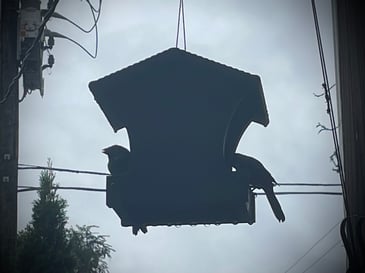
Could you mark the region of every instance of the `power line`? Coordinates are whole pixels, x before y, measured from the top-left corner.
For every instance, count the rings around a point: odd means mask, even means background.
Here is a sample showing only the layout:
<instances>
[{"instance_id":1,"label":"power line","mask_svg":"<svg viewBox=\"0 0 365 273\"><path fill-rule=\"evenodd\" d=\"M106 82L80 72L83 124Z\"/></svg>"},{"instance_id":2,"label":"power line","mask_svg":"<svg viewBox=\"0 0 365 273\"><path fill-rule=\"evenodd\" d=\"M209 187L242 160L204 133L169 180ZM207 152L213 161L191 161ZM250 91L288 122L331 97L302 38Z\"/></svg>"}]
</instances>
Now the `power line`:
<instances>
[{"instance_id":1,"label":"power line","mask_svg":"<svg viewBox=\"0 0 365 273\"><path fill-rule=\"evenodd\" d=\"M327 112L330 118L331 128L332 135L335 148L335 155L337 159L338 169L339 174L342 187L343 196L346 214L349 215L349 212L347 196L347 191L345 185L345 180L342 162L340 150L338 137L336 129L336 122L334 114L333 106L332 104L331 93L329 89L329 83L323 48L320 31L318 17L315 2L315 0L311 0L316 35L321 66L323 81L322 85L324 89L325 94L325 98L327 105Z\"/></svg>"},{"instance_id":2,"label":"power line","mask_svg":"<svg viewBox=\"0 0 365 273\"><path fill-rule=\"evenodd\" d=\"M103 1L99 0L99 5L98 9L95 8L90 1L91 0L86 0L86 1L89 5L91 9L92 10L96 13L100 13L101 7L101 2Z\"/></svg>"},{"instance_id":3,"label":"power line","mask_svg":"<svg viewBox=\"0 0 365 273\"><path fill-rule=\"evenodd\" d=\"M82 174L99 175L106 176L111 175L108 173L100 172L84 170L69 169L63 168L58 168L41 166L26 164L18 164L18 169L21 170L49 170L63 172L75 173Z\"/></svg>"},{"instance_id":4,"label":"power line","mask_svg":"<svg viewBox=\"0 0 365 273\"><path fill-rule=\"evenodd\" d=\"M306 272L319 262L321 260L336 247L341 241L342 240L339 240L334 244L321 256L313 263L305 269L302 273L305 273Z\"/></svg>"},{"instance_id":5,"label":"power line","mask_svg":"<svg viewBox=\"0 0 365 273\"><path fill-rule=\"evenodd\" d=\"M63 172L78 173L82 174L99 175L103 175L105 176L110 175L109 173L99 172L96 171L82 170L63 168L58 168L42 166L29 164L25 164L19 163L18 165L18 169L21 170L50 170ZM328 187L341 186L341 184L323 183L279 183L276 185L281 186L307 186L311 187L312 186L317 187L319 186L324 187Z\"/></svg>"},{"instance_id":6,"label":"power line","mask_svg":"<svg viewBox=\"0 0 365 273\"><path fill-rule=\"evenodd\" d=\"M109 173L99 172L86 170L82 170L62 168L49 167L41 166L26 164L20 164L22 163L18 164L18 169L21 170L49 170L63 172L82 174L97 175L106 176L110 175ZM279 195L342 195L342 193L340 192L313 191L312 191L290 191L286 192L277 192L274 194ZM286 186L333 186L337 185L338 187L338 184L328 184L302 183L280 183L277 185ZM265 195L265 193L255 192L254 194L258 196L261 195Z\"/></svg>"},{"instance_id":7,"label":"power line","mask_svg":"<svg viewBox=\"0 0 365 273\"><path fill-rule=\"evenodd\" d=\"M53 13L52 17L64 20L70 23L76 27L80 30L85 33L89 33L94 29L96 28L101 14L101 10L102 0L99 0L99 7L97 10L94 8L93 7L89 1L87 1L88 4L90 8L91 12L93 16L93 20L94 22L92 26L88 29L86 29L82 27L78 24L72 20L56 12ZM95 13L97 13L97 15L95 18Z\"/></svg>"},{"instance_id":8,"label":"power line","mask_svg":"<svg viewBox=\"0 0 365 273\"><path fill-rule=\"evenodd\" d=\"M329 186L327 187L337 186L341 186L341 184L322 183L279 183L276 185L281 186L321 186L325 187Z\"/></svg>"},{"instance_id":9,"label":"power line","mask_svg":"<svg viewBox=\"0 0 365 273\"><path fill-rule=\"evenodd\" d=\"M324 195L341 195L341 193L331 192L277 192L274 194L279 195L297 195L295 194L306 195L314 194L317 195L319 194ZM93 191L104 192L106 192L106 189L99 188L79 187L68 187L56 186L58 187L53 187L54 189L69 190ZM40 190L40 187L28 186L18 186L18 192L24 192ZM255 195L265 195L265 193L256 193L254 192Z\"/></svg>"},{"instance_id":10,"label":"power line","mask_svg":"<svg viewBox=\"0 0 365 273\"><path fill-rule=\"evenodd\" d=\"M99 188L81 187L73 187L55 186L57 187L53 187L50 189L71 190L85 191L102 192L106 192L106 189ZM17 192L23 192L36 191L41 189L41 187L23 186L18 186L18 188Z\"/></svg>"},{"instance_id":11,"label":"power line","mask_svg":"<svg viewBox=\"0 0 365 273\"><path fill-rule=\"evenodd\" d=\"M299 258L283 273L285 273L289 272L292 268L296 266L305 256L309 253L325 238L339 225L341 221L339 221L332 227L319 239Z\"/></svg>"},{"instance_id":12,"label":"power line","mask_svg":"<svg viewBox=\"0 0 365 273\"><path fill-rule=\"evenodd\" d=\"M342 192L333 192L315 191L299 191L297 192L275 192L275 195L342 195ZM264 193L258 193L254 192L255 195L267 195Z\"/></svg>"},{"instance_id":13,"label":"power line","mask_svg":"<svg viewBox=\"0 0 365 273\"><path fill-rule=\"evenodd\" d=\"M97 25L95 29L96 33L95 44L95 49L94 54L93 54L82 45L78 42L71 38L65 35L61 34L57 32L51 31L47 29L45 31L45 35L47 36L66 39L67 40L75 44L79 47L87 54L93 59L94 59L97 57L98 49L98 38Z\"/></svg>"}]
</instances>

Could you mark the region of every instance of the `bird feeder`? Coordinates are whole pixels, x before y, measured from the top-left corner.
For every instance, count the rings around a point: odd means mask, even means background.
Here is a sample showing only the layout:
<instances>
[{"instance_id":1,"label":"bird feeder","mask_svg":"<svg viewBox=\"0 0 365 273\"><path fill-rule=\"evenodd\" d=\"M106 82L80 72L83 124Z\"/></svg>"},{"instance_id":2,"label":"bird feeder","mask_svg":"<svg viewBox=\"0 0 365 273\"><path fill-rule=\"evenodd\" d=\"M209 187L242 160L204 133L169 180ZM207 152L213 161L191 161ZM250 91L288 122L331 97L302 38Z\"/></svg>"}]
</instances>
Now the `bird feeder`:
<instances>
[{"instance_id":1,"label":"bird feeder","mask_svg":"<svg viewBox=\"0 0 365 273\"><path fill-rule=\"evenodd\" d=\"M266 126L269 122L261 82L259 76L253 75L176 48L171 48L156 55L95 81L90 82L89 87L95 99L115 132L123 128L127 128L130 144L130 160L128 172L107 176L107 205L115 210L121 220L122 226L133 226L141 223L146 226L199 224L246 223L252 224L255 220L255 209L254 196L247 182L239 179L232 168L233 156L242 135L251 122L256 122Z\"/></svg>"}]
</instances>

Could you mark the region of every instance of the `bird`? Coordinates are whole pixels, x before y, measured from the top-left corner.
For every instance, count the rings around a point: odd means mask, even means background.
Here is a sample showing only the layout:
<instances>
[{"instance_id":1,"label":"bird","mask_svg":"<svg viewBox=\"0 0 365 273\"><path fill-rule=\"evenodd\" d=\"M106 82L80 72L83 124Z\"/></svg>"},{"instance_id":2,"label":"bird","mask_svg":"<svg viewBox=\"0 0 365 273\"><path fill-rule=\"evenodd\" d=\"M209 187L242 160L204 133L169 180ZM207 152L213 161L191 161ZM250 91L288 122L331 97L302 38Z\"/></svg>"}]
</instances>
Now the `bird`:
<instances>
[{"instance_id":1,"label":"bird","mask_svg":"<svg viewBox=\"0 0 365 273\"><path fill-rule=\"evenodd\" d=\"M273 188L277 183L273 177L268 170L264 167L262 163L256 159L249 156L236 153L233 162L233 166L236 170L237 174L241 177L248 179L250 185L254 188L263 189L274 214L280 223L285 221L285 216L280 204L274 193Z\"/></svg>"},{"instance_id":2,"label":"bird","mask_svg":"<svg viewBox=\"0 0 365 273\"><path fill-rule=\"evenodd\" d=\"M111 146L103 149L102 152L107 155L109 160L108 163L108 169L111 175L117 175L115 176L121 175L127 172L129 168L130 162L130 151L124 147L117 145L113 145Z\"/></svg>"},{"instance_id":3,"label":"bird","mask_svg":"<svg viewBox=\"0 0 365 273\"><path fill-rule=\"evenodd\" d=\"M103 149L102 152L107 155L109 160L108 163L108 169L111 175L114 176L122 175L128 172L129 167L130 163L130 151L124 147L122 146L117 145L113 145L111 146ZM132 226L132 234L137 235L140 229L143 233L147 233L147 229L146 225L138 224L136 224Z\"/></svg>"}]
</instances>

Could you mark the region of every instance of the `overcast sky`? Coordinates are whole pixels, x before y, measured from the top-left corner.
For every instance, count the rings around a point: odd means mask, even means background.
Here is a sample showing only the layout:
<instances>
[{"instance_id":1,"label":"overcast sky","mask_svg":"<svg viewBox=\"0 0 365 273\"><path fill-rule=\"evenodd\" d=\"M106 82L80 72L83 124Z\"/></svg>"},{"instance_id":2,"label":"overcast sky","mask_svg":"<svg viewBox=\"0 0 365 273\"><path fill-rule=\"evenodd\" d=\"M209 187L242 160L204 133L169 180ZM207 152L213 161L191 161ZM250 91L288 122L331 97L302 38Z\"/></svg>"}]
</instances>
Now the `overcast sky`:
<instances>
[{"instance_id":1,"label":"overcast sky","mask_svg":"<svg viewBox=\"0 0 365 273\"><path fill-rule=\"evenodd\" d=\"M321 93L322 80L310 1L298 0L225 1L213 0L184 0L188 51L261 77L270 120L268 127L253 124L247 129L238 146L238 152L254 156L266 166L278 182L339 183L338 175L333 171L329 157L334 151L331 134L324 132L318 135L317 122L330 126L324 98L316 98L313 93ZM43 98L35 91L20 104L20 140L19 163L45 165L48 157L52 159L55 167L107 172L107 158L100 150L113 144L129 146L128 138L124 129L115 134L87 87L88 83L169 48L175 46L178 0L104 0L99 26L99 46L97 59L91 59L76 46L68 41L57 39L53 51L56 61L53 69L44 71L45 93ZM109 241L116 251L109 263L111 273L122 272L195 273L284 272L321 237L343 218L342 198L338 196L308 195L279 196L287 221L278 224L264 195L256 197L256 224L248 224L212 226L152 227L147 234L132 235L131 228L121 227L119 217L105 205L105 193L58 191L69 203L68 212L71 225L100 225L100 233L110 235ZM330 0L321 0L317 6L329 75L330 84L335 83L332 24ZM85 1L62 0L56 11L86 27L92 25L92 17ZM342 242L308 272L345 272L345 255ZM95 36L81 33L73 25L53 18L48 24L48 28L73 38L93 52ZM105 187L105 177L60 173L56 173L56 182L63 186ZM338 227L290 272L302 272L340 239ZM36 192L19 193L19 229L23 228L30 219L32 202L36 197ZM38 185L39 171L20 171L19 185ZM334 188L282 187L276 191L341 190Z\"/></svg>"}]
</instances>

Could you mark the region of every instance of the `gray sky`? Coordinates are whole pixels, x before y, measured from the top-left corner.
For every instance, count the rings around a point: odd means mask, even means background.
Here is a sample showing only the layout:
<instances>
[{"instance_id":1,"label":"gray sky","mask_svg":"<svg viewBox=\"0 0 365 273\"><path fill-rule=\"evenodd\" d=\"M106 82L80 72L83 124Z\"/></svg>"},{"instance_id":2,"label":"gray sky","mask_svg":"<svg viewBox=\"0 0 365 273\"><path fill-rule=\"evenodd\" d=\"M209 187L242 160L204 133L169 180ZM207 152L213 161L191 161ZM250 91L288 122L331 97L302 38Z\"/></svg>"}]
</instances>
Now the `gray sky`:
<instances>
[{"instance_id":1,"label":"gray sky","mask_svg":"<svg viewBox=\"0 0 365 273\"><path fill-rule=\"evenodd\" d=\"M312 92L321 93L322 80L312 14L309 0L252 1L184 0L188 51L261 77L271 124L266 128L254 123L247 129L239 144L238 151L256 157L268 168L278 182L301 182L340 183L329 159L334 150L330 133L317 134L316 123L329 124L324 98L315 98ZM56 59L54 69L44 72L45 84L45 95L42 99L36 91L20 104L20 163L45 165L49 156L55 167L82 169L107 172L107 158L101 152L102 148L115 144L129 146L127 135L123 130L115 134L88 89L88 83L171 47L175 46L178 0L142 0L128 1L104 0L99 27L99 53L96 60L91 59L72 43L58 39L52 52ZM333 226L343 218L342 198L338 196L315 196L303 195L279 196L287 221L278 224L264 196L256 197L256 223L251 226L247 224L214 226L152 227L146 235L133 236L130 228L122 228L116 214L105 205L105 193L60 191L61 196L69 202L68 213L71 225L94 224L100 226L100 232L111 236L109 241L116 250L109 262L111 272L197 272L201 273L283 272ZM316 1L331 85L335 82L332 25L330 0ZM93 23L86 1L63 0L57 7L58 12L86 27ZM345 272L345 254L341 243L308 272ZM57 173L56 182L63 186L105 187L105 177ZM54 19L48 24L48 28L73 38L92 51L94 46L94 36L84 34L68 23ZM338 227L290 272L302 272L340 238ZM23 228L30 219L32 202L37 195L33 193L19 193L19 227ZM22 171L19 175L19 185L38 185L39 171ZM279 187L280 191L311 190L303 187ZM329 188L316 188L313 190L336 190Z\"/></svg>"}]
</instances>

